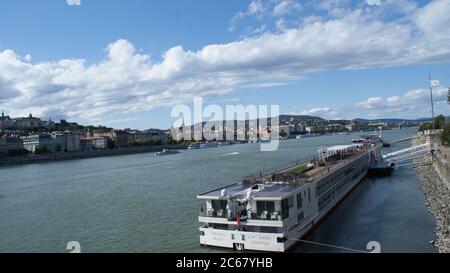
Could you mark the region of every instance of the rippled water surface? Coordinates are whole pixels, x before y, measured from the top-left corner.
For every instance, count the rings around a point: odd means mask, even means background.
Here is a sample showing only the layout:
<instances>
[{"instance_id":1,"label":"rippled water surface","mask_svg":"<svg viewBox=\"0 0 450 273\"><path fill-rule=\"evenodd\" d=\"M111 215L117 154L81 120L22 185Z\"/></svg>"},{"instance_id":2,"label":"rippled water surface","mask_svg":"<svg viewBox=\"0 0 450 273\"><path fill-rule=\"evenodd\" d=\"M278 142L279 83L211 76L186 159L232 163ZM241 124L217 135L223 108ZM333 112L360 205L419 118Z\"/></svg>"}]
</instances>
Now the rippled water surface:
<instances>
[{"instance_id":1,"label":"rippled water surface","mask_svg":"<svg viewBox=\"0 0 450 273\"><path fill-rule=\"evenodd\" d=\"M0 169L0 252L65 252L66 242L79 241L84 252L215 252L224 250L199 247L197 218L200 205L195 196L202 192L239 181L242 176L264 168L274 167L290 161L311 158L321 145L345 144L358 135L350 135L328 136L299 140L282 141L280 149L275 152L260 152L259 144L246 144L183 152L176 155L157 157L153 154L130 155L18 166ZM360 249L364 249L368 241L379 241L384 252L429 252L434 251L427 241L433 240L434 218L427 212L416 172L411 166L397 170L392 177L374 180L367 179L314 231L305 239L313 241ZM308 244L301 244L293 251L300 252L332 252L341 250L326 247L320 247ZM384 132L387 141L414 135L414 128ZM399 149L410 144L404 143L390 149Z\"/></svg>"}]
</instances>

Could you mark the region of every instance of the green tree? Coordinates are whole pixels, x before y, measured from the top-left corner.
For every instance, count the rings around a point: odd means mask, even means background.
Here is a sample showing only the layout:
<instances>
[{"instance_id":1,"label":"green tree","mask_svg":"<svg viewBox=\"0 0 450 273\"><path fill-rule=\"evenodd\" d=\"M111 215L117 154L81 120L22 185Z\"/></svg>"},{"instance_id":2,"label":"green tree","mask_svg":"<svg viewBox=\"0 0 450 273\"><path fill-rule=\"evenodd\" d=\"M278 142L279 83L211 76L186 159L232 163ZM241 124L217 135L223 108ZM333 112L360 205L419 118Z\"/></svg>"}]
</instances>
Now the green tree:
<instances>
[{"instance_id":1,"label":"green tree","mask_svg":"<svg viewBox=\"0 0 450 273\"><path fill-rule=\"evenodd\" d=\"M56 144L55 147L55 151L57 152L61 152L62 149L62 145L58 144Z\"/></svg>"},{"instance_id":2,"label":"green tree","mask_svg":"<svg viewBox=\"0 0 450 273\"><path fill-rule=\"evenodd\" d=\"M446 120L444 116L442 115L440 115L436 117L434 121L434 129L443 129L445 125L445 120Z\"/></svg>"},{"instance_id":3,"label":"green tree","mask_svg":"<svg viewBox=\"0 0 450 273\"><path fill-rule=\"evenodd\" d=\"M428 122L424 123L421 123L420 128L419 126L419 131L422 132L424 131L433 129L432 123Z\"/></svg>"},{"instance_id":4,"label":"green tree","mask_svg":"<svg viewBox=\"0 0 450 273\"><path fill-rule=\"evenodd\" d=\"M35 154L41 155L43 154L47 154L51 152L49 148L45 145L41 144L37 146L36 146L35 150Z\"/></svg>"},{"instance_id":5,"label":"green tree","mask_svg":"<svg viewBox=\"0 0 450 273\"><path fill-rule=\"evenodd\" d=\"M447 102L450 104L450 87L448 90Z\"/></svg>"},{"instance_id":6,"label":"green tree","mask_svg":"<svg viewBox=\"0 0 450 273\"><path fill-rule=\"evenodd\" d=\"M441 142L446 146L450 146L450 122L447 122L444 127L441 136Z\"/></svg>"}]
</instances>

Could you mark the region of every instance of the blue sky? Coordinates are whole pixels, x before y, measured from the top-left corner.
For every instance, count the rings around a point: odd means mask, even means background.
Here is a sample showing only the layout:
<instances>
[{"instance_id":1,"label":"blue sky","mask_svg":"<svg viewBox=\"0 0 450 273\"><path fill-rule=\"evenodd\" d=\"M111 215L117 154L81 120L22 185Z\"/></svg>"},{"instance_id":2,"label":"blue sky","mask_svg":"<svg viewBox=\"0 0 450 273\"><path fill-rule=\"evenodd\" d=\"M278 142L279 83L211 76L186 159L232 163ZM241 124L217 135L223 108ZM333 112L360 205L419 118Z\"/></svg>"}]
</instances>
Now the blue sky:
<instances>
[{"instance_id":1,"label":"blue sky","mask_svg":"<svg viewBox=\"0 0 450 273\"><path fill-rule=\"evenodd\" d=\"M437 113L450 114L450 106L444 103L450 81L450 0L422 1L398 0L365 1L337 0L306 1L284 0L238 0L216 1L81 0L79 5L69 5L67 0L3 0L0 12L0 109L13 116L32 114L46 118L65 118L85 124L99 124L122 128L168 128L173 120L169 115L173 106L181 103L191 105L194 96L202 96L205 103L224 105L229 104L279 104L281 113L318 115L327 118L380 118L384 117L411 118L429 116L428 72L441 83L435 90Z\"/></svg>"}]
</instances>

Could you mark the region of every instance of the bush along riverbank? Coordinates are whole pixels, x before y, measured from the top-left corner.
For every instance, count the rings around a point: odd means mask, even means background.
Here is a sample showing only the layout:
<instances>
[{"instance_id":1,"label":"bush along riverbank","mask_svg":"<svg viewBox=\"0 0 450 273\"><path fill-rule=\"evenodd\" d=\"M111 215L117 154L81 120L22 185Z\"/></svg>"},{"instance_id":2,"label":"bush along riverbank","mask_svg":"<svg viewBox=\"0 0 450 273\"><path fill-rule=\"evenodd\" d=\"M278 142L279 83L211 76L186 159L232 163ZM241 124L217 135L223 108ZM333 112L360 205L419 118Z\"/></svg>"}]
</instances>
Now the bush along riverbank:
<instances>
[{"instance_id":1,"label":"bush along riverbank","mask_svg":"<svg viewBox=\"0 0 450 273\"><path fill-rule=\"evenodd\" d=\"M429 210L436 218L436 229L435 231L436 239L430 242L438 249L440 253L450 253L450 192L449 190L433 166L434 165L420 165L424 160L416 159L414 163L417 163L416 168L418 172L421 188L425 195L426 199L426 204ZM417 138L413 141L413 145L421 144L424 142ZM437 160L434 157L433 160Z\"/></svg>"}]
</instances>

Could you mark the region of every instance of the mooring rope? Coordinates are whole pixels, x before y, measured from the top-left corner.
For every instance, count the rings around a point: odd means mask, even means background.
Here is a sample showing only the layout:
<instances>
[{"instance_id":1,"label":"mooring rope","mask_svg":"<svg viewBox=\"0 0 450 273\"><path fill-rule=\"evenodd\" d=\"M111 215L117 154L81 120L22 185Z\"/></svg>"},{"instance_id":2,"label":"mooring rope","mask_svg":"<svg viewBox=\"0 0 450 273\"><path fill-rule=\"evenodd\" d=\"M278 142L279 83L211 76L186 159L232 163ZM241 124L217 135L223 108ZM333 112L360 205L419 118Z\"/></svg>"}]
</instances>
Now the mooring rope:
<instances>
[{"instance_id":1,"label":"mooring rope","mask_svg":"<svg viewBox=\"0 0 450 273\"><path fill-rule=\"evenodd\" d=\"M306 243L323 246L344 250L361 253L370 253L370 252L357 249L356 249L345 247L334 245L323 243L316 242L299 239L291 238L287 238L290 240L292 240L300 242Z\"/></svg>"}]
</instances>

